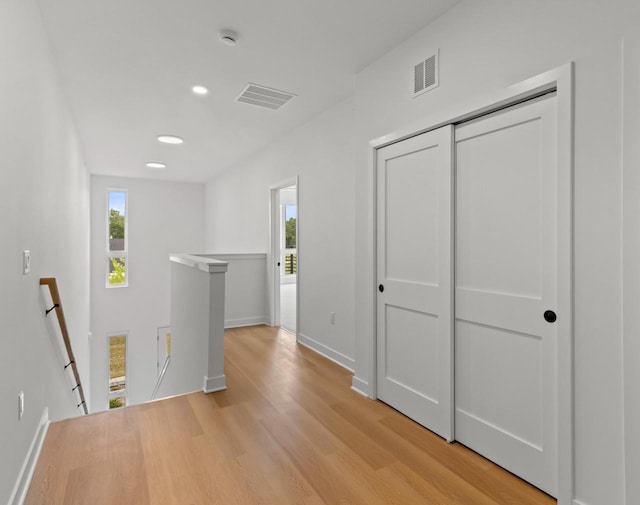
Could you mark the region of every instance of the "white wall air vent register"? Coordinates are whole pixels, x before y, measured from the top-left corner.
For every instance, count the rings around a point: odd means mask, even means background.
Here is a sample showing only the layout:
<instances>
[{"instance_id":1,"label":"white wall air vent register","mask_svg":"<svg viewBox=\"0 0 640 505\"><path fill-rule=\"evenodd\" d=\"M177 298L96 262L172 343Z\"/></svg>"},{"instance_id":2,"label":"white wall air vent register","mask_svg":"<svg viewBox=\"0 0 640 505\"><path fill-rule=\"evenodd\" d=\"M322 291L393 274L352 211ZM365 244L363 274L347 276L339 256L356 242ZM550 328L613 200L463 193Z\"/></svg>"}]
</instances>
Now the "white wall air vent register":
<instances>
[{"instance_id":1,"label":"white wall air vent register","mask_svg":"<svg viewBox=\"0 0 640 505\"><path fill-rule=\"evenodd\" d=\"M415 97L432 89L436 88L439 84L439 73L438 50L436 53L425 60L414 66L414 81L413 96Z\"/></svg>"},{"instance_id":2,"label":"white wall air vent register","mask_svg":"<svg viewBox=\"0 0 640 505\"><path fill-rule=\"evenodd\" d=\"M270 88L260 85L249 83L239 96L236 99L236 101L267 108L275 110L278 110L297 95L283 91Z\"/></svg>"}]
</instances>

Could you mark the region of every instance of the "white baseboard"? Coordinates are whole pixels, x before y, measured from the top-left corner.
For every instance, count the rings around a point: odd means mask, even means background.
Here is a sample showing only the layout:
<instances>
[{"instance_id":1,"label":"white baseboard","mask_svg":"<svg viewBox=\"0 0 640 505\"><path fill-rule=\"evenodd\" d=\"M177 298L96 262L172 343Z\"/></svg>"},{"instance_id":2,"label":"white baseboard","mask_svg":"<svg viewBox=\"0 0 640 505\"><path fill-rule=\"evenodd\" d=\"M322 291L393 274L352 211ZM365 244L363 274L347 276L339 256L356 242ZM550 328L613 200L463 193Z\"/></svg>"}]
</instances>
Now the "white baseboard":
<instances>
[{"instance_id":1,"label":"white baseboard","mask_svg":"<svg viewBox=\"0 0 640 505\"><path fill-rule=\"evenodd\" d=\"M267 318L264 316L255 317L232 319L225 319L225 324L224 322L225 329L231 328L260 325L263 324L267 324Z\"/></svg>"},{"instance_id":2,"label":"white baseboard","mask_svg":"<svg viewBox=\"0 0 640 505\"><path fill-rule=\"evenodd\" d=\"M369 389L369 383L361 379L354 375L352 379L352 385L351 389L364 396L369 398L369 394L367 392Z\"/></svg>"},{"instance_id":3,"label":"white baseboard","mask_svg":"<svg viewBox=\"0 0 640 505\"><path fill-rule=\"evenodd\" d=\"M299 333L297 337L298 342L346 369L353 373L354 369L355 361L351 358L336 351L304 335Z\"/></svg>"},{"instance_id":4,"label":"white baseboard","mask_svg":"<svg viewBox=\"0 0 640 505\"><path fill-rule=\"evenodd\" d=\"M12 493L8 501L8 505L22 505L24 501L32 479L48 429L50 422L48 414L48 408L45 406L35 434L30 446Z\"/></svg>"},{"instance_id":5,"label":"white baseboard","mask_svg":"<svg viewBox=\"0 0 640 505\"><path fill-rule=\"evenodd\" d=\"M573 505L587 505L587 504L578 500L574 499L572 502Z\"/></svg>"},{"instance_id":6,"label":"white baseboard","mask_svg":"<svg viewBox=\"0 0 640 505\"><path fill-rule=\"evenodd\" d=\"M205 376L204 379L203 392L207 394L228 389L226 388L226 376L224 375L220 375L222 376L210 377Z\"/></svg>"}]
</instances>

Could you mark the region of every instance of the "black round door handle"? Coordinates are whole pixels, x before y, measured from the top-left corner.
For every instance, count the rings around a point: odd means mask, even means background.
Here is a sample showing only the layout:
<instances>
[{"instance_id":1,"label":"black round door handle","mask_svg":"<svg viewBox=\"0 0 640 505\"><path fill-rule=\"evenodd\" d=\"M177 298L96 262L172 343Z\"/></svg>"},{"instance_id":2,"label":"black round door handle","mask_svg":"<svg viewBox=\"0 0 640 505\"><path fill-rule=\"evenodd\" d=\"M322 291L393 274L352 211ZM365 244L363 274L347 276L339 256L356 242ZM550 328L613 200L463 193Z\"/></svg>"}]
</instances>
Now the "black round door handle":
<instances>
[{"instance_id":1,"label":"black round door handle","mask_svg":"<svg viewBox=\"0 0 640 505\"><path fill-rule=\"evenodd\" d=\"M384 287L381 283L378 288L380 292L384 292Z\"/></svg>"},{"instance_id":2,"label":"black round door handle","mask_svg":"<svg viewBox=\"0 0 640 505\"><path fill-rule=\"evenodd\" d=\"M551 310L548 310L544 312L544 318L547 322L552 323L554 323L557 319L556 313L555 312Z\"/></svg>"}]
</instances>

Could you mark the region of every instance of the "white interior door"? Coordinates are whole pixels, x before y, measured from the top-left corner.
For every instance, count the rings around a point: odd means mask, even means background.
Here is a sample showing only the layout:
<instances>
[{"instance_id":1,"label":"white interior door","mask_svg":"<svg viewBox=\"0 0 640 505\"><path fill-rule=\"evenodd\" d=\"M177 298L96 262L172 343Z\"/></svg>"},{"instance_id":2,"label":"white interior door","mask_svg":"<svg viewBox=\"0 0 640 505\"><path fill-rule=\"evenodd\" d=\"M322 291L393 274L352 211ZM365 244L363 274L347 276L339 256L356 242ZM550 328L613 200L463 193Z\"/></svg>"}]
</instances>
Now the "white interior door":
<instances>
[{"instance_id":1,"label":"white interior door","mask_svg":"<svg viewBox=\"0 0 640 505\"><path fill-rule=\"evenodd\" d=\"M553 322L558 298L558 220L556 98L551 96L516 106L458 126L455 131L456 177L456 279L455 302L455 417L456 439L552 495L557 493L557 327Z\"/></svg>"},{"instance_id":2,"label":"white interior door","mask_svg":"<svg viewBox=\"0 0 640 505\"><path fill-rule=\"evenodd\" d=\"M453 320L452 305L452 126L447 126L380 149L377 156L377 274L379 286L377 308L377 397L448 440L453 438L452 335Z\"/></svg>"}]
</instances>

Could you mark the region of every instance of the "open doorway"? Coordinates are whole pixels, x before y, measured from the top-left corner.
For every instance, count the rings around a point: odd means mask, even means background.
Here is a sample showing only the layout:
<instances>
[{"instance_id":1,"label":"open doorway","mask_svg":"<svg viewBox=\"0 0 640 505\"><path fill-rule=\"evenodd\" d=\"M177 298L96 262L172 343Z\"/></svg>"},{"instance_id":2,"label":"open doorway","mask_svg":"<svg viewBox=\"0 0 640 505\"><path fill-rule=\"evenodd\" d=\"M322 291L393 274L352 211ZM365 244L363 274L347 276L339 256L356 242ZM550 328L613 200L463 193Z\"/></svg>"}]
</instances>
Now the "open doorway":
<instances>
[{"instance_id":1,"label":"open doorway","mask_svg":"<svg viewBox=\"0 0 640 505\"><path fill-rule=\"evenodd\" d=\"M298 203L297 180L292 180L271 189L271 215L272 219L271 236L273 267L273 325L281 327L293 335L297 335L298 325L298 262Z\"/></svg>"}]
</instances>

